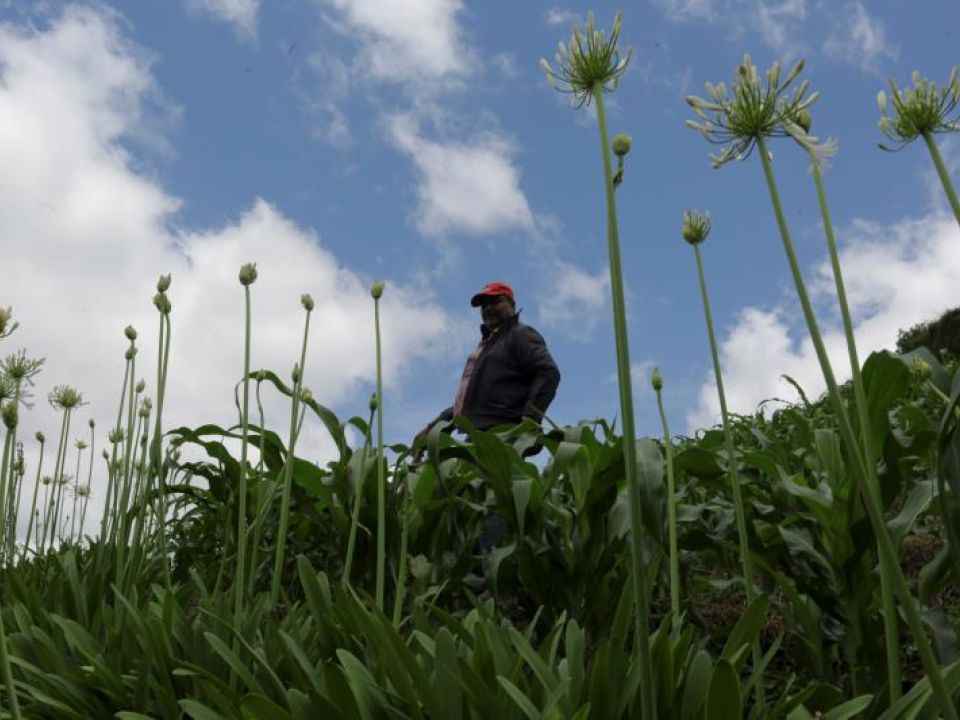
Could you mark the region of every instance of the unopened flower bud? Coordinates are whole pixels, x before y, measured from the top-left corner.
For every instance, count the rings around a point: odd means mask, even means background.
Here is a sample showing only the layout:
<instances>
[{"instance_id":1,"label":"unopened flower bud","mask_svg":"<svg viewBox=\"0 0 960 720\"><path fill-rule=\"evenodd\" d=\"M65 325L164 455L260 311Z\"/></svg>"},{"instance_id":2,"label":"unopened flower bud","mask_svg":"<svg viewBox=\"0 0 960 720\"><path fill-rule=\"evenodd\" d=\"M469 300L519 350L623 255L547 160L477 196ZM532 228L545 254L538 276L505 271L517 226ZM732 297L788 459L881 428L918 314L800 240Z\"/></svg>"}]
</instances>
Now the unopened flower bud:
<instances>
[{"instance_id":1,"label":"unopened flower bud","mask_svg":"<svg viewBox=\"0 0 960 720\"><path fill-rule=\"evenodd\" d=\"M659 370L656 366L653 370L651 377L651 384L654 390L658 392L663 389L663 379Z\"/></svg>"},{"instance_id":2,"label":"unopened flower bud","mask_svg":"<svg viewBox=\"0 0 960 720\"><path fill-rule=\"evenodd\" d=\"M153 303L157 309L161 314L166 315L170 313L172 308L169 298L165 293L159 292L153 297Z\"/></svg>"},{"instance_id":3,"label":"unopened flower bud","mask_svg":"<svg viewBox=\"0 0 960 720\"><path fill-rule=\"evenodd\" d=\"M12 402L9 402L0 409L0 413L4 426L9 430L15 429L18 423L18 411L16 403Z\"/></svg>"},{"instance_id":4,"label":"unopened flower bud","mask_svg":"<svg viewBox=\"0 0 960 720\"><path fill-rule=\"evenodd\" d=\"M141 379L136 385L135 388L136 393L138 394L143 392L145 388L145 381Z\"/></svg>"},{"instance_id":5,"label":"unopened flower bud","mask_svg":"<svg viewBox=\"0 0 960 720\"><path fill-rule=\"evenodd\" d=\"M301 380L302 374L301 370L298 364L295 364L292 369L291 376L294 383L298 383Z\"/></svg>"},{"instance_id":6,"label":"unopened flower bud","mask_svg":"<svg viewBox=\"0 0 960 720\"><path fill-rule=\"evenodd\" d=\"M134 359L138 351L136 347L131 345L125 352L125 359L129 361Z\"/></svg>"},{"instance_id":7,"label":"unopened flower bud","mask_svg":"<svg viewBox=\"0 0 960 720\"><path fill-rule=\"evenodd\" d=\"M612 148L615 155L622 158L630 152L632 140L631 135L624 133L617 133L612 140Z\"/></svg>"},{"instance_id":8,"label":"unopened flower bud","mask_svg":"<svg viewBox=\"0 0 960 720\"><path fill-rule=\"evenodd\" d=\"M88 422L89 427L92 429L95 427L95 421L92 417Z\"/></svg>"},{"instance_id":9,"label":"unopened flower bud","mask_svg":"<svg viewBox=\"0 0 960 720\"><path fill-rule=\"evenodd\" d=\"M239 272L239 280L242 285L247 286L253 284L256 280L258 275L255 263L246 263L241 268Z\"/></svg>"},{"instance_id":10,"label":"unopened flower bud","mask_svg":"<svg viewBox=\"0 0 960 720\"><path fill-rule=\"evenodd\" d=\"M369 410L374 413L378 408L379 404L377 394L373 393L370 398L369 403Z\"/></svg>"},{"instance_id":11,"label":"unopened flower bud","mask_svg":"<svg viewBox=\"0 0 960 720\"><path fill-rule=\"evenodd\" d=\"M709 214L701 213L694 211L684 211L683 221L681 231L683 239L692 245L698 245L705 241L709 234L712 224Z\"/></svg>"},{"instance_id":12,"label":"unopened flower bud","mask_svg":"<svg viewBox=\"0 0 960 720\"><path fill-rule=\"evenodd\" d=\"M159 276L157 284L157 291L160 293L165 293L169 289L171 282L171 275L169 274Z\"/></svg>"},{"instance_id":13,"label":"unopened flower bud","mask_svg":"<svg viewBox=\"0 0 960 720\"><path fill-rule=\"evenodd\" d=\"M109 454L105 448L102 452L102 455L103 459L109 461Z\"/></svg>"},{"instance_id":14,"label":"unopened flower bud","mask_svg":"<svg viewBox=\"0 0 960 720\"><path fill-rule=\"evenodd\" d=\"M305 403L309 403L313 401L313 395L312 391L308 388L304 388L301 392L301 400Z\"/></svg>"},{"instance_id":15,"label":"unopened flower bud","mask_svg":"<svg viewBox=\"0 0 960 720\"><path fill-rule=\"evenodd\" d=\"M378 299L382 296L384 289L384 282L377 279L371 286L370 291L371 295L374 299Z\"/></svg>"},{"instance_id":16,"label":"unopened flower bud","mask_svg":"<svg viewBox=\"0 0 960 720\"><path fill-rule=\"evenodd\" d=\"M307 312L311 312L314 308L314 301L311 295L307 293L301 294L301 303L304 308Z\"/></svg>"},{"instance_id":17,"label":"unopened flower bud","mask_svg":"<svg viewBox=\"0 0 960 720\"><path fill-rule=\"evenodd\" d=\"M926 380L932 375L932 367L925 361L918 357L913 358L912 368L914 373L921 380Z\"/></svg>"},{"instance_id":18,"label":"unopened flower bud","mask_svg":"<svg viewBox=\"0 0 960 720\"><path fill-rule=\"evenodd\" d=\"M796 125L798 125L804 132L809 134L812 123L812 118L809 112L805 110L801 110L795 114L793 119Z\"/></svg>"},{"instance_id":19,"label":"unopened flower bud","mask_svg":"<svg viewBox=\"0 0 960 720\"><path fill-rule=\"evenodd\" d=\"M129 325L125 328L124 333L127 339L131 341L135 341L137 337L137 330L131 325Z\"/></svg>"}]
</instances>

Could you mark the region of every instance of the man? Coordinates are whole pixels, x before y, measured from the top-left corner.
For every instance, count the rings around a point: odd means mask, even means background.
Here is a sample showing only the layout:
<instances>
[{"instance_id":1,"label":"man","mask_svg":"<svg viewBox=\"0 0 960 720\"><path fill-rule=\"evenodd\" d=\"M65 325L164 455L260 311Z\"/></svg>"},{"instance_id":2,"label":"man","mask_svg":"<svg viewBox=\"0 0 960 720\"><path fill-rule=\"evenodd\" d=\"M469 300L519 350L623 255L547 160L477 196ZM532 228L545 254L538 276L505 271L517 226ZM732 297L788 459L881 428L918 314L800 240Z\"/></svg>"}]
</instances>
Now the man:
<instances>
[{"instance_id":1,"label":"man","mask_svg":"<svg viewBox=\"0 0 960 720\"><path fill-rule=\"evenodd\" d=\"M445 410L417 436L422 438L433 424L462 415L469 419L478 430L486 430L497 425L518 423L527 417L539 423L554 397L560 380L560 373L541 336L535 329L520 322L513 289L503 282L490 282L471 298L471 306L480 308L482 320L480 343L467 359L453 405Z\"/></svg>"}]
</instances>

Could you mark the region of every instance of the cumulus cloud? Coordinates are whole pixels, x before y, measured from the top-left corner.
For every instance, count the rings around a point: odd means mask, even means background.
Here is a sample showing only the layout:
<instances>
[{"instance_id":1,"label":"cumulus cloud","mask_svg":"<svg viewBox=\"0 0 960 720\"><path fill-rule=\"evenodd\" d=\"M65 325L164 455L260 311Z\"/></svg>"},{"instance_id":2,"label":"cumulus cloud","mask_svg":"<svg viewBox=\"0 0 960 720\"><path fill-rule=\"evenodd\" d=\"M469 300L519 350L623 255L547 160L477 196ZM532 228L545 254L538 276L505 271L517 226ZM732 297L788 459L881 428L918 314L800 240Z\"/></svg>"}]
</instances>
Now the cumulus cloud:
<instances>
[{"instance_id":1,"label":"cumulus cloud","mask_svg":"<svg viewBox=\"0 0 960 720\"><path fill-rule=\"evenodd\" d=\"M960 235L954 217L935 212L923 218L904 220L889 226L862 220L854 222L846 233L846 241L840 255L861 361L872 351L895 347L897 331L935 317L956 304L956 278L960 270ZM809 397L816 397L826 389L819 366L798 309L785 307L770 309L747 307L721 340L721 360L728 404L732 412L751 413L762 400L777 397L793 400L797 394L780 376L787 373L799 383ZM821 307L820 325L835 374L841 383L851 375L845 342L832 294L833 279L826 259L817 266L811 284ZM698 406L686 416L689 430L714 424L720 415L712 374L701 386Z\"/></svg>"},{"instance_id":2,"label":"cumulus cloud","mask_svg":"<svg viewBox=\"0 0 960 720\"><path fill-rule=\"evenodd\" d=\"M846 4L841 12L836 13L835 25L823 47L825 53L829 56L857 66L868 72L877 72L879 62L885 58L897 58L897 48L888 40L883 22L872 16L859 0L855 0Z\"/></svg>"},{"instance_id":3,"label":"cumulus cloud","mask_svg":"<svg viewBox=\"0 0 960 720\"><path fill-rule=\"evenodd\" d=\"M712 19L715 15L715 0L656 0L657 4L663 9L668 18L675 20L702 19Z\"/></svg>"},{"instance_id":4,"label":"cumulus cloud","mask_svg":"<svg viewBox=\"0 0 960 720\"><path fill-rule=\"evenodd\" d=\"M481 134L470 143L434 141L423 135L416 119L409 115L396 115L388 120L388 132L396 147L410 156L416 166L418 174L416 224L419 230L428 236L442 236L453 231L474 235L513 230L531 230L534 217L519 184L520 174L512 160L512 147L505 139L493 133Z\"/></svg>"},{"instance_id":5,"label":"cumulus cloud","mask_svg":"<svg viewBox=\"0 0 960 720\"><path fill-rule=\"evenodd\" d=\"M582 22L580 14L574 11L565 8L555 7L551 7L546 11L545 20L548 26L571 26Z\"/></svg>"},{"instance_id":6,"label":"cumulus cloud","mask_svg":"<svg viewBox=\"0 0 960 720\"><path fill-rule=\"evenodd\" d=\"M259 8L259 0L185 0L187 9L194 13L204 15L226 23L232 27L239 39L255 40L257 36L257 24Z\"/></svg>"},{"instance_id":7,"label":"cumulus cloud","mask_svg":"<svg viewBox=\"0 0 960 720\"><path fill-rule=\"evenodd\" d=\"M341 264L314 231L296 225L271 203L254 198L246 211L223 227L171 229L180 202L154 179L143 175L122 142L141 126L145 98L154 86L148 60L124 39L119 20L108 12L86 8L69 8L42 30L0 24L0 165L17 171L0 174L0 217L4 218L4 241L0 266L0 305L11 305L22 327L0 346L4 356L24 346L30 355L48 358L35 390L40 401L55 384L66 383L79 387L90 403L75 421L85 428L87 416L96 419L101 443L114 416L123 373L124 327L131 323L141 332L137 375L154 385L157 315L150 301L158 274L172 273L172 346L164 424L233 423L237 417L232 407L233 388L242 373L243 293L236 276L241 263L257 260L260 276L253 288L253 366L274 369L286 378L299 353L303 318L299 294L309 291L316 300L305 379L319 401L334 406L349 399L359 386L370 382L373 372L372 302L367 291L371 279ZM389 276L382 311L385 382L395 386L407 366L445 343L449 327L445 313ZM57 428L57 418L45 402L37 402L35 409L22 415L23 438L42 428L50 438ZM323 431L311 426L302 448L315 457L324 450ZM268 421L283 422L283 402L267 398ZM102 501L103 487L94 485L97 500Z\"/></svg>"},{"instance_id":8,"label":"cumulus cloud","mask_svg":"<svg viewBox=\"0 0 960 720\"><path fill-rule=\"evenodd\" d=\"M588 341L607 304L610 293L609 272L605 270L596 273L592 273L574 265L557 260L550 271L544 274L551 278L550 284L542 290L538 298L539 318L542 325L562 332L572 339L583 342Z\"/></svg>"},{"instance_id":9,"label":"cumulus cloud","mask_svg":"<svg viewBox=\"0 0 960 720\"><path fill-rule=\"evenodd\" d=\"M406 0L401 3L394 0L325 0L338 11L341 22L337 26L343 33L357 38L362 48L357 58L365 72L369 72L375 79L397 81L422 88L428 87L430 83L467 76L473 69L476 55L466 47L457 18L464 8L461 0Z\"/></svg>"}]
</instances>

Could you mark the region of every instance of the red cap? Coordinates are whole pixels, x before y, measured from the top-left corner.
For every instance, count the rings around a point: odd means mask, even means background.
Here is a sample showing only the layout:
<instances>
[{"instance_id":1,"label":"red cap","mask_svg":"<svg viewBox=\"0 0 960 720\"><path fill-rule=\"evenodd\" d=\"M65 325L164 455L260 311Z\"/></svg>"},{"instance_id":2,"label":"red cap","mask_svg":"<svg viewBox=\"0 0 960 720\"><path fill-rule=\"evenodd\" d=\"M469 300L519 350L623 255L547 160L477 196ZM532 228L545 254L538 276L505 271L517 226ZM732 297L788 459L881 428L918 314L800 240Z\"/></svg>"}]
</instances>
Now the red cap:
<instances>
[{"instance_id":1,"label":"red cap","mask_svg":"<svg viewBox=\"0 0 960 720\"><path fill-rule=\"evenodd\" d=\"M505 283L496 281L488 283L476 294L471 299L471 306L475 307L479 306L485 297L505 296L509 298L513 301L514 297L513 289Z\"/></svg>"}]
</instances>

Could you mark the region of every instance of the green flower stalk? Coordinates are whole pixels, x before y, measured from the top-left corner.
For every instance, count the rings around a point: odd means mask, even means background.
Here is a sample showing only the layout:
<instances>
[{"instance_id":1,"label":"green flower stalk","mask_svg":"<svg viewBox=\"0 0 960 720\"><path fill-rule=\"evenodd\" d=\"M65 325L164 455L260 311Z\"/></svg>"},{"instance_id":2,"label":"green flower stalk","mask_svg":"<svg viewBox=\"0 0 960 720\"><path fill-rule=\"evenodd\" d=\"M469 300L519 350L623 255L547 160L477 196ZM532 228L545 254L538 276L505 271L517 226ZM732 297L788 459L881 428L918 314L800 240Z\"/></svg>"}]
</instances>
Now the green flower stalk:
<instances>
[{"instance_id":1,"label":"green flower stalk","mask_svg":"<svg viewBox=\"0 0 960 720\"><path fill-rule=\"evenodd\" d=\"M71 541L76 542L75 533L78 497L77 490L80 485L80 481L81 459L83 451L88 447L87 443L79 439L74 443L77 450L77 463L75 475L75 479L73 489L73 502L71 514L71 524L69 537Z\"/></svg>"},{"instance_id":2,"label":"green flower stalk","mask_svg":"<svg viewBox=\"0 0 960 720\"><path fill-rule=\"evenodd\" d=\"M362 502L364 485L366 477L366 469L371 440L371 436L374 414L377 410L377 402L376 395L372 395L369 402L369 415L363 443L360 452L359 470L355 477L353 503L351 511L351 522L341 583L345 587L349 586L353 563L357 532L359 525L359 515Z\"/></svg>"},{"instance_id":3,"label":"green flower stalk","mask_svg":"<svg viewBox=\"0 0 960 720\"><path fill-rule=\"evenodd\" d=\"M54 469L54 479L57 483L55 490L55 500L52 521L49 527L50 534L48 546L52 549L59 516L63 485L61 481L64 476L64 467L66 460L71 414L77 408L85 404L81 393L69 386L63 385L57 385L47 397L53 408L62 412L60 437ZM45 527L44 538L45 543L48 542L46 536L48 528Z\"/></svg>"},{"instance_id":4,"label":"green flower stalk","mask_svg":"<svg viewBox=\"0 0 960 720\"><path fill-rule=\"evenodd\" d=\"M131 376L131 367L132 359L125 359L125 368L116 423L114 428L108 432L108 439L111 445L111 453L107 461L108 467L107 489L101 521L100 537L103 542L116 543L115 531L118 510L117 505L119 493L118 480L122 475L116 471L118 449L123 439L122 421L128 383L132 385ZM133 326L127 326L124 332L131 344L136 340L137 334Z\"/></svg>"},{"instance_id":5,"label":"green flower stalk","mask_svg":"<svg viewBox=\"0 0 960 720\"><path fill-rule=\"evenodd\" d=\"M898 151L919 137L923 138L956 219L960 224L960 202L933 135L960 131L960 80L958 76L958 67L954 66L946 84L940 88L916 71L912 74L913 88L900 89L892 77L887 81L891 92L889 100L882 90L878 93L877 100L881 115L879 126L882 133L894 143L891 147L880 143L879 147L886 151Z\"/></svg>"},{"instance_id":6,"label":"green flower stalk","mask_svg":"<svg viewBox=\"0 0 960 720\"><path fill-rule=\"evenodd\" d=\"M663 433L663 441L665 450L667 475L668 548L669 554L669 567L671 610L675 623L679 623L680 611L680 589L679 556L677 536L676 494L672 439L662 399L663 379L658 368L654 368L651 378L651 385L656 395Z\"/></svg>"},{"instance_id":7,"label":"green flower stalk","mask_svg":"<svg viewBox=\"0 0 960 720\"><path fill-rule=\"evenodd\" d=\"M301 303L305 311L305 318L299 365L294 365L291 401L291 410L287 457L284 466L284 480L281 501L281 512L274 569L271 587L271 604L275 607L279 599L280 586L285 552L286 537L288 528L293 469L296 443L299 435L298 413L300 406L311 316L314 305L311 295L305 294L301 297Z\"/></svg>"},{"instance_id":8,"label":"green flower stalk","mask_svg":"<svg viewBox=\"0 0 960 720\"><path fill-rule=\"evenodd\" d=\"M18 411L16 403L8 402L0 408L0 417L5 428L3 449L0 461L0 507L3 507L6 477L13 450L13 433L18 423ZM8 652L6 635L2 619L2 614L0 614L0 669L2 673L5 692L8 696L11 715L14 720L19 720L21 716L18 699ZM4 530L2 526L4 519L0 516L0 538Z\"/></svg>"},{"instance_id":9,"label":"green flower stalk","mask_svg":"<svg viewBox=\"0 0 960 720\"><path fill-rule=\"evenodd\" d=\"M238 633L242 624L244 604L246 561L247 510L246 506L247 494L247 467L249 423L249 392L251 337L251 310L250 287L257 278L256 265L248 262L241 267L238 278L244 290L245 309L244 322L244 345L243 392L241 422L241 452L239 485L237 493L236 569L234 579L234 628ZM239 636L235 636L234 651L239 647ZM235 678L231 672L231 686Z\"/></svg>"},{"instance_id":10,"label":"green flower stalk","mask_svg":"<svg viewBox=\"0 0 960 720\"><path fill-rule=\"evenodd\" d=\"M848 301L834 233L831 215L824 186L822 164L811 154L811 168L828 249L838 302L845 334L852 376L858 421L861 429L861 441L865 468L869 476L867 480L871 486L880 487L876 469L876 458L872 435L865 429L870 427L868 406ZM892 579L888 567L881 562L880 569L881 603L883 611L885 646L890 703L896 702L901 695L902 678L900 660L899 621L895 603ZM813 118L804 110L794 121L798 127L790 134L795 137L801 133L809 133ZM854 668L850 668L855 682L857 675ZM807 149L802 143L800 148Z\"/></svg>"},{"instance_id":11,"label":"green flower stalk","mask_svg":"<svg viewBox=\"0 0 960 720\"><path fill-rule=\"evenodd\" d=\"M159 554L165 582L169 589L171 583L166 532L167 501L165 472L162 454L162 417L168 372L171 327L170 320L171 304L166 293L171 283L171 275L160 275L157 285L158 294L155 298L155 304L160 314L159 331L155 425L150 452L150 470L147 482L156 482L158 508L154 512L159 525Z\"/></svg>"},{"instance_id":12,"label":"green flower stalk","mask_svg":"<svg viewBox=\"0 0 960 720\"><path fill-rule=\"evenodd\" d=\"M708 214L685 210L681 230L682 237L694 250L715 379L722 420L726 453L738 535L747 604L751 604L757 594L749 542L747 510L742 495L735 447L726 400L717 344L702 258L701 247L709 235L713 222ZM765 693L762 678L757 678L756 693L758 707L765 707ZM760 667L762 655L759 639L755 639L752 648L754 667Z\"/></svg>"},{"instance_id":13,"label":"green flower stalk","mask_svg":"<svg viewBox=\"0 0 960 720\"><path fill-rule=\"evenodd\" d=\"M29 520L24 545L23 552L21 557L25 560L29 546L33 531L37 513L37 502L41 480L41 474L43 463L45 444L45 437L43 433L38 431L35 436L39 446L39 454ZM39 552L39 547L35 549Z\"/></svg>"},{"instance_id":14,"label":"green flower stalk","mask_svg":"<svg viewBox=\"0 0 960 720\"><path fill-rule=\"evenodd\" d=\"M643 531L637 471L637 455L624 290L619 243L614 181L603 94L615 89L630 60L630 49L622 58L617 47L622 25L621 16L617 13L609 36L596 28L591 12L582 31L576 26L569 44L560 43L553 66L544 59L540 63L552 87L570 95L575 106L581 107L595 101L596 107L607 209L608 248L623 436L623 449L630 510L638 659L641 669L641 716L647 720L652 720L656 715L656 701L649 642L648 600L646 570L643 565ZM618 172L618 183L623 180L623 172Z\"/></svg>"},{"instance_id":15,"label":"green flower stalk","mask_svg":"<svg viewBox=\"0 0 960 720\"><path fill-rule=\"evenodd\" d=\"M376 365L377 389L376 393L377 405L377 452L376 457L378 477L377 494L377 567L375 596L378 609L382 611L384 607L386 565L386 487L385 470L383 462L383 412L381 347L380 316L380 302L384 289L384 283L376 280L371 287L371 296L374 300L375 320Z\"/></svg>"},{"instance_id":16,"label":"green flower stalk","mask_svg":"<svg viewBox=\"0 0 960 720\"><path fill-rule=\"evenodd\" d=\"M767 74L767 87L762 87L748 57L737 71L737 78L729 96L723 87L706 86L714 102L708 103L697 98L686 99L704 123L687 122L712 142L728 142L729 146L719 156L710 156L716 167L745 154L753 145L757 147L776 220L799 300L828 390L851 468L877 541L881 564L891 579L902 606L934 694L945 718L957 720L958 714L944 683L943 675L924 630L918 609L898 562L896 552L885 522L879 486L871 482L876 472L868 472L867 467L874 458L865 458L855 436L826 351L800 269L783 211L766 142L766 137L791 136L818 162L831 147L806 134L796 122L816 98L816 93L806 97L808 86L805 81L795 90L791 100L783 100L784 88L797 77L802 64L792 72L786 83L780 84L777 64ZM766 112L764 100L774 109L772 116Z\"/></svg>"}]
</instances>

